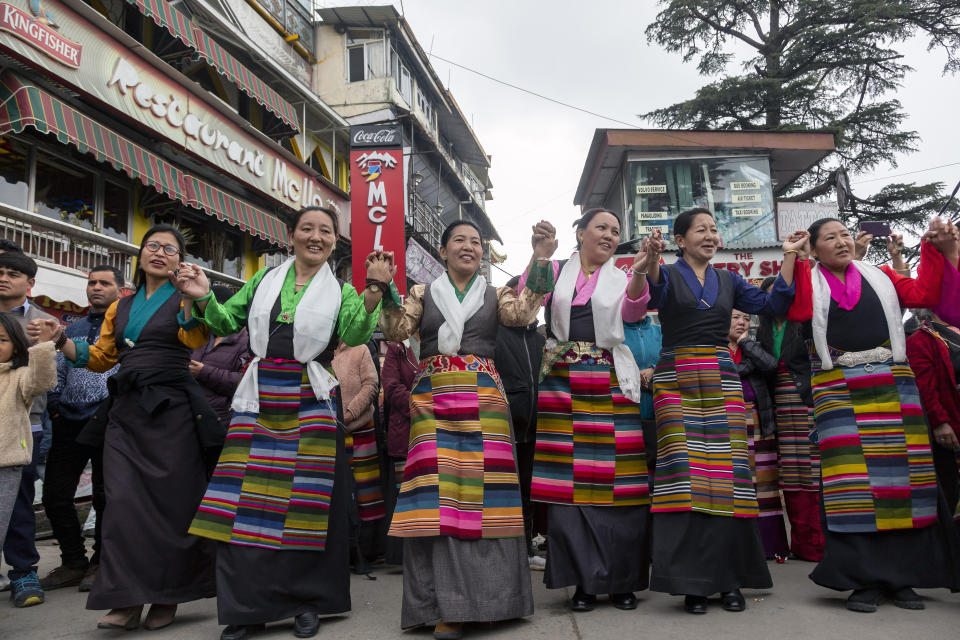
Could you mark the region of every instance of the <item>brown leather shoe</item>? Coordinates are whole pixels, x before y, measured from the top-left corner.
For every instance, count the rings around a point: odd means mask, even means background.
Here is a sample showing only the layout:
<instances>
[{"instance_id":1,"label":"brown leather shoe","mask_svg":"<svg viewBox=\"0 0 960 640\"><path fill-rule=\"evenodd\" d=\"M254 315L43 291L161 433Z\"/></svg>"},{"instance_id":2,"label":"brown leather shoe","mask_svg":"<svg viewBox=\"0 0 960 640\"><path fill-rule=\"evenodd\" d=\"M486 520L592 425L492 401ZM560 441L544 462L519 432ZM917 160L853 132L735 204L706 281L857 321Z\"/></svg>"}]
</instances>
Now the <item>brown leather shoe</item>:
<instances>
[{"instance_id":1,"label":"brown leather shoe","mask_svg":"<svg viewBox=\"0 0 960 640\"><path fill-rule=\"evenodd\" d=\"M143 605L138 606L118 609L114 609L100 619L97 624L97 628L102 629L116 629L133 630L139 627Z\"/></svg>"},{"instance_id":2,"label":"brown leather shoe","mask_svg":"<svg viewBox=\"0 0 960 640\"><path fill-rule=\"evenodd\" d=\"M87 569L85 574L78 587L78 591L83 592L89 592L92 588L98 569L98 565L91 564Z\"/></svg>"},{"instance_id":3,"label":"brown leather shoe","mask_svg":"<svg viewBox=\"0 0 960 640\"><path fill-rule=\"evenodd\" d=\"M76 586L80 584L85 575L86 568L74 568L63 565L59 565L40 580L41 587L46 591L52 590L60 588Z\"/></svg>"},{"instance_id":4,"label":"brown leather shoe","mask_svg":"<svg viewBox=\"0 0 960 640\"><path fill-rule=\"evenodd\" d=\"M157 630L169 626L174 620L177 609L177 605L165 605L153 604L150 608L143 625L146 630Z\"/></svg>"}]
</instances>

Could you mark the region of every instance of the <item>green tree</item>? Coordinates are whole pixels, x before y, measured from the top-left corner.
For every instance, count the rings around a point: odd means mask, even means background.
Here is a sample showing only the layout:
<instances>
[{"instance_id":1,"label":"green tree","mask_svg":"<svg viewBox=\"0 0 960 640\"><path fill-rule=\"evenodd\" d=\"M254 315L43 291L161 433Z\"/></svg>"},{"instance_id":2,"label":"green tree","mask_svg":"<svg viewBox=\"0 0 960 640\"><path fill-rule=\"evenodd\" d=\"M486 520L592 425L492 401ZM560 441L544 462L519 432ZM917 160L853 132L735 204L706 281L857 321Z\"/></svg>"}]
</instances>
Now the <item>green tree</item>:
<instances>
[{"instance_id":1,"label":"green tree","mask_svg":"<svg viewBox=\"0 0 960 640\"><path fill-rule=\"evenodd\" d=\"M828 130L834 132L837 151L791 187L785 200L810 200L833 190L841 166L854 175L885 165L896 168L898 155L917 151L918 133L902 129L906 114L894 95L911 69L896 48L910 38L925 37L929 48L946 54L945 75L960 70L960 0L659 0L660 12L646 30L648 40L682 56L685 62L695 61L702 76L724 76L702 87L691 99L641 115L663 127L733 130ZM861 219L886 219L903 229L916 233L947 201L943 183L922 184L891 184L868 197L851 196L845 216L851 222ZM737 59L743 61L739 75L726 75ZM953 214L960 210L955 202L948 208Z\"/></svg>"}]
</instances>

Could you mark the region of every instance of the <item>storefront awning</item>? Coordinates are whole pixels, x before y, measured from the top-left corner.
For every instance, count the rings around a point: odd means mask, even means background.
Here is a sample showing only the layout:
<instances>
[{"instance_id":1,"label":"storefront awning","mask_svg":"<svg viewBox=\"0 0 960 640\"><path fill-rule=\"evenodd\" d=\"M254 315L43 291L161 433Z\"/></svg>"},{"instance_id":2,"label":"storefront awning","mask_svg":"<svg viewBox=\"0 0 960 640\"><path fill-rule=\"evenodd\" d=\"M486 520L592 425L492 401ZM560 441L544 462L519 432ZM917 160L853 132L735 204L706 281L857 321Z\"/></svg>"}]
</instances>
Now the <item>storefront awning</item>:
<instances>
[{"instance_id":1,"label":"storefront awning","mask_svg":"<svg viewBox=\"0 0 960 640\"><path fill-rule=\"evenodd\" d=\"M5 70L0 76L0 134L19 133L27 126L32 126L40 132L55 134L60 142L73 145L82 152L94 154L99 162L108 161L116 168L173 199L186 201L187 195L183 187L183 172L151 152L106 128L9 70Z\"/></svg>"},{"instance_id":2,"label":"storefront awning","mask_svg":"<svg viewBox=\"0 0 960 640\"><path fill-rule=\"evenodd\" d=\"M100 162L110 162L114 167L171 198L197 209L201 209L214 216L278 246L287 246L285 226L278 218L232 196L200 179L185 173L148 150L98 123L8 69L0 73L0 135L12 132L20 134L28 125L40 132L55 134L61 143L74 145L80 152L93 154Z\"/></svg>"},{"instance_id":3,"label":"storefront awning","mask_svg":"<svg viewBox=\"0 0 960 640\"><path fill-rule=\"evenodd\" d=\"M174 8L165 0L126 0L131 4L137 6L140 11L196 52L223 75L251 97L273 113L294 130L300 130L293 106L274 90L265 84L252 72L224 49L181 12Z\"/></svg>"},{"instance_id":4,"label":"storefront awning","mask_svg":"<svg viewBox=\"0 0 960 640\"><path fill-rule=\"evenodd\" d=\"M277 217L258 209L243 201L232 196L210 184L191 175L185 175L185 183L188 193L196 205L222 221L224 220L251 234L256 235L268 241L281 246L286 246L286 227Z\"/></svg>"}]
</instances>

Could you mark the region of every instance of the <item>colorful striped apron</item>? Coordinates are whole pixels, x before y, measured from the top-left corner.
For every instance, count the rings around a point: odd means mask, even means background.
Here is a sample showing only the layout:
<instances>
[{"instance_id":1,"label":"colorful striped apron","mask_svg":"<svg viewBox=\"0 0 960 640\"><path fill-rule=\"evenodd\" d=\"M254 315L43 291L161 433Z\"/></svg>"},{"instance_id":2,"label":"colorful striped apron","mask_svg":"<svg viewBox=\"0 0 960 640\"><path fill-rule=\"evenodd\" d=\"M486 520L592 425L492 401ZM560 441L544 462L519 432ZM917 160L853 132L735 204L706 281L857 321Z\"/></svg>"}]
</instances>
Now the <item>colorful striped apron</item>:
<instances>
[{"instance_id":1,"label":"colorful striped apron","mask_svg":"<svg viewBox=\"0 0 960 640\"><path fill-rule=\"evenodd\" d=\"M757 495L758 509L759 518L772 517L783 517L784 511L780 495L777 443L777 433L764 437L760 434L760 418L754 403L745 403L748 434L748 447L752 472Z\"/></svg>"},{"instance_id":2,"label":"colorful striped apron","mask_svg":"<svg viewBox=\"0 0 960 640\"><path fill-rule=\"evenodd\" d=\"M594 506L629 506L649 504L649 488L640 407L624 396L618 384L610 352L591 343L575 342L575 346L555 360L547 375L540 383L538 398L537 436L530 500L556 504Z\"/></svg>"},{"instance_id":3,"label":"colorful striped apron","mask_svg":"<svg viewBox=\"0 0 960 640\"><path fill-rule=\"evenodd\" d=\"M827 528L834 532L869 532L927 527L936 522L938 493L929 434L913 373L907 364L897 364L892 361L848 367L836 365L830 370L823 370L815 351L811 345L812 379L816 427L822 462L823 505ZM844 352L830 349L833 362Z\"/></svg>"},{"instance_id":4,"label":"colorful striped apron","mask_svg":"<svg viewBox=\"0 0 960 640\"><path fill-rule=\"evenodd\" d=\"M422 360L410 396L410 439L403 479L389 534L398 537L450 536L462 539L518 537L525 535L520 493L507 404L500 380L491 359L469 355L465 356L436 356Z\"/></svg>"},{"instance_id":5,"label":"colorful striped apron","mask_svg":"<svg viewBox=\"0 0 960 640\"><path fill-rule=\"evenodd\" d=\"M818 492L820 479L820 455L816 445L810 439L810 434L813 428L813 411L801 398L792 376L781 362L777 375L774 397L778 444L780 456L780 486L785 491L799 491Z\"/></svg>"},{"instance_id":6,"label":"colorful striped apron","mask_svg":"<svg viewBox=\"0 0 960 640\"><path fill-rule=\"evenodd\" d=\"M372 417L367 426L345 436L345 451L350 460L355 486L355 491L360 521L373 521L383 518L386 512L381 483L376 434Z\"/></svg>"},{"instance_id":7,"label":"colorful striped apron","mask_svg":"<svg viewBox=\"0 0 960 640\"><path fill-rule=\"evenodd\" d=\"M300 362L265 358L259 362L258 375L260 414L235 412L228 429L222 453L189 533L227 543L271 549L324 550L334 477L337 444L337 422L335 389L329 401L319 402L311 386L306 369Z\"/></svg>"},{"instance_id":8,"label":"colorful striped apron","mask_svg":"<svg viewBox=\"0 0 960 640\"><path fill-rule=\"evenodd\" d=\"M653 512L693 511L719 516L754 517L758 516L758 505L750 465L742 384L728 347L724 346L689 346L663 350L654 375L654 405L657 423L658 453L652 508Z\"/></svg>"}]
</instances>

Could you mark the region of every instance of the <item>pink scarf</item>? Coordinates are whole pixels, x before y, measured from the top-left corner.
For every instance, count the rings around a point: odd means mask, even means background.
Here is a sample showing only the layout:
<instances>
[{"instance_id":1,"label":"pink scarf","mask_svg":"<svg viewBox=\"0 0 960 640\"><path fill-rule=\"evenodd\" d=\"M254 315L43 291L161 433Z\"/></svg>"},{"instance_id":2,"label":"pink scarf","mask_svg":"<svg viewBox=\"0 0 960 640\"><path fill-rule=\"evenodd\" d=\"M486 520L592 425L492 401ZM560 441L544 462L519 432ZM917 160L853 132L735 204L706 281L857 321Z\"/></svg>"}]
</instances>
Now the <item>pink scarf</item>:
<instances>
[{"instance_id":1,"label":"pink scarf","mask_svg":"<svg viewBox=\"0 0 960 640\"><path fill-rule=\"evenodd\" d=\"M837 302L840 309L847 310L852 310L859 301L861 294L861 284L862 278L859 271L852 262L848 266L845 273L845 282L843 282L827 269L822 266L820 270L828 284L830 289L832 299Z\"/></svg>"}]
</instances>

